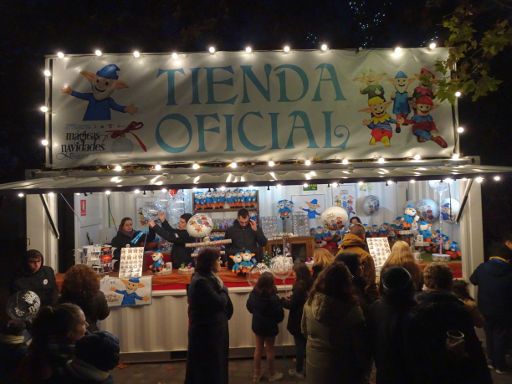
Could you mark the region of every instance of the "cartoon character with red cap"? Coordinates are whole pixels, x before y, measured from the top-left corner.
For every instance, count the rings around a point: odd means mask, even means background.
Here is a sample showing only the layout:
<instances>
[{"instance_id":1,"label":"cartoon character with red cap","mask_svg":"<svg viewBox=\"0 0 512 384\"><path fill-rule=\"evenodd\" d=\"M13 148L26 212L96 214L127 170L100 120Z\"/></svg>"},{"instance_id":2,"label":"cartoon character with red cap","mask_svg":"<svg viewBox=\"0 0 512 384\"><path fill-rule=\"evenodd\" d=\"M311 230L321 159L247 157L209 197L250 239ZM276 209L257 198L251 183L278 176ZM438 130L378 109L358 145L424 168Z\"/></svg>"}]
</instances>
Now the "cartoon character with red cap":
<instances>
[{"instance_id":1,"label":"cartoon character with red cap","mask_svg":"<svg viewBox=\"0 0 512 384\"><path fill-rule=\"evenodd\" d=\"M415 103L416 104L415 113L411 119L404 122L407 124L412 124L412 132L417 138L418 142L434 141L438 145L443 148L447 148L447 143L440 135L436 125L430 113L434 106L432 98L428 96L420 96Z\"/></svg>"},{"instance_id":2,"label":"cartoon character with red cap","mask_svg":"<svg viewBox=\"0 0 512 384\"><path fill-rule=\"evenodd\" d=\"M413 109L416 109L417 99L423 96L426 96L434 100L435 96L433 89L434 84L436 83L436 79L435 74L426 68L421 68L420 73L415 75L420 84L414 89L412 98L412 105Z\"/></svg>"}]
</instances>

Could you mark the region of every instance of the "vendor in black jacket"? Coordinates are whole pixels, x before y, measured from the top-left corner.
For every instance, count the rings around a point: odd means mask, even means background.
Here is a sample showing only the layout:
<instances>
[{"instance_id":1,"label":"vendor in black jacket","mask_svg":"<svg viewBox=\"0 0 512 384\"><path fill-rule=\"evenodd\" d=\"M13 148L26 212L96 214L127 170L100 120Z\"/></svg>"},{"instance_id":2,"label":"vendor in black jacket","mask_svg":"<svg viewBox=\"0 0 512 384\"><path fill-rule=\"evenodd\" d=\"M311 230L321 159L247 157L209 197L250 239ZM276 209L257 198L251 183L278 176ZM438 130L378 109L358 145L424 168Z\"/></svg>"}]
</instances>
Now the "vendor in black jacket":
<instances>
[{"instance_id":1,"label":"vendor in black jacket","mask_svg":"<svg viewBox=\"0 0 512 384\"><path fill-rule=\"evenodd\" d=\"M28 290L35 292L41 300L41 306L52 305L56 303L58 295L54 270L48 266L44 266L44 258L41 252L32 248L25 253L23 260L23 269L21 275L15 279L12 288L13 292Z\"/></svg>"},{"instance_id":2,"label":"vendor in black jacket","mask_svg":"<svg viewBox=\"0 0 512 384\"><path fill-rule=\"evenodd\" d=\"M231 227L228 228L225 234L225 239L231 239L232 243L226 245L225 251L227 256L234 255L239 252L249 250L256 255L256 260L261 261L263 257L263 251L261 247L265 246L267 244L267 240L261 228L257 226L257 223L249 218L249 213L247 209L243 208L238 211L238 216ZM227 258L228 262L230 262L231 258Z\"/></svg>"},{"instance_id":3,"label":"vendor in black jacket","mask_svg":"<svg viewBox=\"0 0 512 384\"><path fill-rule=\"evenodd\" d=\"M159 212L158 216L162 224L161 226L157 225L152 219L148 223L149 227L161 237L173 244L171 255L172 262L175 268L180 268L181 265L187 265L193 262L191 255L194 249L185 247L185 244L194 242L194 239L189 234L186 229L187 223L192 216L190 213L185 213L181 215L178 225L178 228L174 228L167 222L164 212Z\"/></svg>"},{"instance_id":4,"label":"vendor in black jacket","mask_svg":"<svg viewBox=\"0 0 512 384\"><path fill-rule=\"evenodd\" d=\"M114 252L114 259L119 261L121 252L121 248L124 248L128 244L133 247L137 246L137 244L146 242L152 242L155 237L155 233L150 227L148 235L146 235L140 231L135 231L133 228L133 220L129 217L124 217L121 221L116 236L111 240L111 245L117 249ZM119 268L119 263L114 267ZM145 222L141 222L141 224L146 224Z\"/></svg>"}]
</instances>

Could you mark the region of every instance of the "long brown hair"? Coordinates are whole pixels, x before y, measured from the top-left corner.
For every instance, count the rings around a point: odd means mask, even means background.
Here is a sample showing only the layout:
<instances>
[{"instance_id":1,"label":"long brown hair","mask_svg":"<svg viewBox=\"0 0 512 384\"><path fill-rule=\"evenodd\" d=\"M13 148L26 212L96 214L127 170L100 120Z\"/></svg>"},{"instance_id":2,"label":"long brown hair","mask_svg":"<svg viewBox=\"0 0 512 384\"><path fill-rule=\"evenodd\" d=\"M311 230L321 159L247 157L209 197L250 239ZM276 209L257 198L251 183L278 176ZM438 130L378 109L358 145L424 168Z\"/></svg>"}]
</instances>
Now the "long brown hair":
<instances>
[{"instance_id":1,"label":"long brown hair","mask_svg":"<svg viewBox=\"0 0 512 384\"><path fill-rule=\"evenodd\" d=\"M78 264L73 266L65 273L62 285L61 292L63 298L82 298L86 301L96 296L100 288L100 284L98 276L91 267L83 264Z\"/></svg>"},{"instance_id":2,"label":"long brown hair","mask_svg":"<svg viewBox=\"0 0 512 384\"><path fill-rule=\"evenodd\" d=\"M353 292L353 288L351 275L346 265L342 262L336 262L323 269L321 273L318 276L314 283L308 299L308 303L311 304L316 294L321 293L325 295L339 300L343 302L356 303L357 300Z\"/></svg>"},{"instance_id":3,"label":"long brown hair","mask_svg":"<svg viewBox=\"0 0 512 384\"><path fill-rule=\"evenodd\" d=\"M269 272L263 272L265 273L261 274L254 288L254 290L257 294L262 295L269 296L277 293L277 289L275 284L274 281L274 276Z\"/></svg>"},{"instance_id":4,"label":"long brown hair","mask_svg":"<svg viewBox=\"0 0 512 384\"><path fill-rule=\"evenodd\" d=\"M133 219L129 217L123 217L121 221L118 228L119 231L124 231L123 229L124 225L126 222L127 221L132 221L133 223Z\"/></svg>"}]
</instances>

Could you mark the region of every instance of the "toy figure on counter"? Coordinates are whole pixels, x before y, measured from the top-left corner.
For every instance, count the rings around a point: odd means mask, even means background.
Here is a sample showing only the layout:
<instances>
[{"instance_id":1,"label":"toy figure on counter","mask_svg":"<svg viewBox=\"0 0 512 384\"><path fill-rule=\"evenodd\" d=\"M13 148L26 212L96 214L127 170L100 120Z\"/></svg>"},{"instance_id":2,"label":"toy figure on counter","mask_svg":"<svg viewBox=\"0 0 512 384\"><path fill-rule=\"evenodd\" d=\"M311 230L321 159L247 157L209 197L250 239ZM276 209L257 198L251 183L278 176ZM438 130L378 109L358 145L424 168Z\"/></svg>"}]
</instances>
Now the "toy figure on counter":
<instances>
[{"instance_id":1,"label":"toy figure on counter","mask_svg":"<svg viewBox=\"0 0 512 384\"><path fill-rule=\"evenodd\" d=\"M151 256L153 261L149 268L153 273L161 272L164 268L164 261L162 253L157 251L158 252L154 252Z\"/></svg>"},{"instance_id":2,"label":"toy figure on counter","mask_svg":"<svg viewBox=\"0 0 512 384\"><path fill-rule=\"evenodd\" d=\"M450 241L449 244L449 248L446 252L450 257L452 260L456 260L461 258L461 253L460 248L457 242L454 241Z\"/></svg>"},{"instance_id":3,"label":"toy figure on counter","mask_svg":"<svg viewBox=\"0 0 512 384\"><path fill-rule=\"evenodd\" d=\"M242 263L243 259L241 254L239 253L238 253L234 255L229 255L233 262L234 263L231 269L233 273L238 275L242 273Z\"/></svg>"},{"instance_id":4,"label":"toy figure on counter","mask_svg":"<svg viewBox=\"0 0 512 384\"><path fill-rule=\"evenodd\" d=\"M418 226L419 224L419 235L421 235L422 236L423 242L432 242L432 234L431 230L432 224L426 221L419 221Z\"/></svg>"},{"instance_id":5,"label":"toy figure on counter","mask_svg":"<svg viewBox=\"0 0 512 384\"><path fill-rule=\"evenodd\" d=\"M248 250L243 251L241 254L242 259L241 264L241 270L243 274L248 273L254 266L257 262L255 258L254 259L255 253L252 252Z\"/></svg>"},{"instance_id":6,"label":"toy figure on counter","mask_svg":"<svg viewBox=\"0 0 512 384\"><path fill-rule=\"evenodd\" d=\"M413 230L417 229L417 223L419 219L419 217L416 213L416 209L411 205L407 205L407 206L404 213L401 218L401 220L402 228L407 230L411 229Z\"/></svg>"}]
</instances>

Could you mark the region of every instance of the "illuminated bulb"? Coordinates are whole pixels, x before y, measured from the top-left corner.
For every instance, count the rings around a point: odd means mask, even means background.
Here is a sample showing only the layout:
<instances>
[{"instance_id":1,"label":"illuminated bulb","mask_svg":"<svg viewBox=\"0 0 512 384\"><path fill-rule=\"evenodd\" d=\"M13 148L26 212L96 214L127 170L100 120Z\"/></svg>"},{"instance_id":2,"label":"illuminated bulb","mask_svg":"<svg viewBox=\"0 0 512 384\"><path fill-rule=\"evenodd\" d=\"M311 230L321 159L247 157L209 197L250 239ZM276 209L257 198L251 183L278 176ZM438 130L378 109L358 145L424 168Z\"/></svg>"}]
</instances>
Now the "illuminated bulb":
<instances>
[{"instance_id":1,"label":"illuminated bulb","mask_svg":"<svg viewBox=\"0 0 512 384\"><path fill-rule=\"evenodd\" d=\"M18 193L18 197L21 198L25 195L22 193Z\"/></svg>"},{"instance_id":2,"label":"illuminated bulb","mask_svg":"<svg viewBox=\"0 0 512 384\"><path fill-rule=\"evenodd\" d=\"M134 192L135 194L139 194L140 192L140 190L139 189L135 189Z\"/></svg>"},{"instance_id":3,"label":"illuminated bulb","mask_svg":"<svg viewBox=\"0 0 512 384\"><path fill-rule=\"evenodd\" d=\"M336 182L332 182L331 185L332 187L336 187L338 183Z\"/></svg>"},{"instance_id":4,"label":"illuminated bulb","mask_svg":"<svg viewBox=\"0 0 512 384\"><path fill-rule=\"evenodd\" d=\"M268 162L268 166L270 167L274 167L275 166L275 162L271 160Z\"/></svg>"},{"instance_id":5,"label":"illuminated bulb","mask_svg":"<svg viewBox=\"0 0 512 384\"><path fill-rule=\"evenodd\" d=\"M324 43L324 44L321 45L321 50L325 52L326 51L328 50L328 45Z\"/></svg>"},{"instance_id":6,"label":"illuminated bulb","mask_svg":"<svg viewBox=\"0 0 512 384\"><path fill-rule=\"evenodd\" d=\"M229 166L233 169L236 169L238 166L239 165L235 162L231 162Z\"/></svg>"},{"instance_id":7,"label":"illuminated bulb","mask_svg":"<svg viewBox=\"0 0 512 384\"><path fill-rule=\"evenodd\" d=\"M173 52L171 55L171 58L174 60L178 59L178 54L177 52Z\"/></svg>"},{"instance_id":8,"label":"illuminated bulb","mask_svg":"<svg viewBox=\"0 0 512 384\"><path fill-rule=\"evenodd\" d=\"M159 164L156 164L154 167L154 168L156 171L160 171L162 168L163 167Z\"/></svg>"},{"instance_id":9,"label":"illuminated bulb","mask_svg":"<svg viewBox=\"0 0 512 384\"><path fill-rule=\"evenodd\" d=\"M122 166L118 165L116 165L113 170L116 172L121 172L123 170Z\"/></svg>"},{"instance_id":10,"label":"illuminated bulb","mask_svg":"<svg viewBox=\"0 0 512 384\"><path fill-rule=\"evenodd\" d=\"M216 51L215 47L214 46L210 46L208 49L208 50L210 54L214 54Z\"/></svg>"},{"instance_id":11,"label":"illuminated bulb","mask_svg":"<svg viewBox=\"0 0 512 384\"><path fill-rule=\"evenodd\" d=\"M135 58L139 58L141 55L139 51L138 50L134 50L136 51L133 51L133 55Z\"/></svg>"},{"instance_id":12,"label":"illuminated bulb","mask_svg":"<svg viewBox=\"0 0 512 384\"><path fill-rule=\"evenodd\" d=\"M199 170L200 166L198 163L194 163L192 166L192 168L197 170L198 168Z\"/></svg>"},{"instance_id":13,"label":"illuminated bulb","mask_svg":"<svg viewBox=\"0 0 512 384\"><path fill-rule=\"evenodd\" d=\"M435 42L431 42L429 45L429 49L433 50L434 49L438 46L437 45Z\"/></svg>"},{"instance_id":14,"label":"illuminated bulb","mask_svg":"<svg viewBox=\"0 0 512 384\"><path fill-rule=\"evenodd\" d=\"M249 185L249 188L254 188L254 185L250 184L252 185Z\"/></svg>"},{"instance_id":15,"label":"illuminated bulb","mask_svg":"<svg viewBox=\"0 0 512 384\"><path fill-rule=\"evenodd\" d=\"M361 186L365 183L363 181L359 181L358 184L360 186Z\"/></svg>"},{"instance_id":16,"label":"illuminated bulb","mask_svg":"<svg viewBox=\"0 0 512 384\"><path fill-rule=\"evenodd\" d=\"M415 179L411 179L410 182L411 183L413 184L417 181Z\"/></svg>"},{"instance_id":17,"label":"illuminated bulb","mask_svg":"<svg viewBox=\"0 0 512 384\"><path fill-rule=\"evenodd\" d=\"M39 108L41 112L46 113L50 110L49 109L47 106L42 106Z\"/></svg>"},{"instance_id":18,"label":"illuminated bulb","mask_svg":"<svg viewBox=\"0 0 512 384\"><path fill-rule=\"evenodd\" d=\"M457 128L457 132L460 134L464 133L465 130L464 127L460 126Z\"/></svg>"},{"instance_id":19,"label":"illuminated bulb","mask_svg":"<svg viewBox=\"0 0 512 384\"><path fill-rule=\"evenodd\" d=\"M449 178L445 178L443 181L448 184L451 184L453 181L453 179Z\"/></svg>"},{"instance_id":20,"label":"illuminated bulb","mask_svg":"<svg viewBox=\"0 0 512 384\"><path fill-rule=\"evenodd\" d=\"M454 96L458 98L461 97L462 93L460 91L456 91L454 95L456 95Z\"/></svg>"},{"instance_id":21,"label":"illuminated bulb","mask_svg":"<svg viewBox=\"0 0 512 384\"><path fill-rule=\"evenodd\" d=\"M484 178L480 176L478 177L476 177L475 180L477 183L482 183L484 180Z\"/></svg>"},{"instance_id":22,"label":"illuminated bulb","mask_svg":"<svg viewBox=\"0 0 512 384\"><path fill-rule=\"evenodd\" d=\"M66 56L65 55L62 51L58 51L60 52L57 52L57 57L61 59L62 59Z\"/></svg>"},{"instance_id":23,"label":"illuminated bulb","mask_svg":"<svg viewBox=\"0 0 512 384\"><path fill-rule=\"evenodd\" d=\"M421 160L421 155L417 154L413 156L413 159L417 161Z\"/></svg>"},{"instance_id":24,"label":"illuminated bulb","mask_svg":"<svg viewBox=\"0 0 512 384\"><path fill-rule=\"evenodd\" d=\"M279 188L283 187L282 186L281 182L280 184L279 182L276 186Z\"/></svg>"},{"instance_id":25,"label":"illuminated bulb","mask_svg":"<svg viewBox=\"0 0 512 384\"><path fill-rule=\"evenodd\" d=\"M304 164L307 166L310 166L312 164L311 160L305 160Z\"/></svg>"},{"instance_id":26,"label":"illuminated bulb","mask_svg":"<svg viewBox=\"0 0 512 384\"><path fill-rule=\"evenodd\" d=\"M226 187L225 186L221 186L220 189L221 191L225 191Z\"/></svg>"},{"instance_id":27,"label":"illuminated bulb","mask_svg":"<svg viewBox=\"0 0 512 384\"><path fill-rule=\"evenodd\" d=\"M460 154L456 153L455 153L453 154L452 155L452 160L458 160L460 158Z\"/></svg>"},{"instance_id":28,"label":"illuminated bulb","mask_svg":"<svg viewBox=\"0 0 512 384\"><path fill-rule=\"evenodd\" d=\"M392 180L388 180L387 183L389 185L394 184L394 181Z\"/></svg>"},{"instance_id":29,"label":"illuminated bulb","mask_svg":"<svg viewBox=\"0 0 512 384\"><path fill-rule=\"evenodd\" d=\"M49 141L46 139L42 139L41 141L41 145L46 146L50 145L49 144Z\"/></svg>"},{"instance_id":30,"label":"illuminated bulb","mask_svg":"<svg viewBox=\"0 0 512 384\"><path fill-rule=\"evenodd\" d=\"M105 193L106 195L110 195L111 193L111 191L110 190L106 190Z\"/></svg>"},{"instance_id":31,"label":"illuminated bulb","mask_svg":"<svg viewBox=\"0 0 512 384\"><path fill-rule=\"evenodd\" d=\"M402 48L398 46L394 48L393 55L396 57L400 56L402 52Z\"/></svg>"},{"instance_id":32,"label":"illuminated bulb","mask_svg":"<svg viewBox=\"0 0 512 384\"><path fill-rule=\"evenodd\" d=\"M381 164L384 163L385 163L385 159L383 157L379 157L381 158L378 158L377 162Z\"/></svg>"},{"instance_id":33,"label":"illuminated bulb","mask_svg":"<svg viewBox=\"0 0 512 384\"><path fill-rule=\"evenodd\" d=\"M306 188L310 185L308 183L304 183L303 186L305 188Z\"/></svg>"},{"instance_id":34,"label":"illuminated bulb","mask_svg":"<svg viewBox=\"0 0 512 384\"><path fill-rule=\"evenodd\" d=\"M342 164L346 165L349 164L349 160L345 158L345 159L342 160Z\"/></svg>"},{"instance_id":35,"label":"illuminated bulb","mask_svg":"<svg viewBox=\"0 0 512 384\"><path fill-rule=\"evenodd\" d=\"M289 45L285 45L283 48L283 50L285 53L289 53L290 51L290 47Z\"/></svg>"},{"instance_id":36,"label":"illuminated bulb","mask_svg":"<svg viewBox=\"0 0 512 384\"><path fill-rule=\"evenodd\" d=\"M78 193L75 193L76 196L80 196L82 194Z\"/></svg>"},{"instance_id":37,"label":"illuminated bulb","mask_svg":"<svg viewBox=\"0 0 512 384\"><path fill-rule=\"evenodd\" d=\"M46 77L51 77L51 71L47 69L46 68L43 72L43 75Z\"/></svg>"},{"instance_id":38,"label":"illuminated bulb","mask_svg":"<svg viewBox=\"0 0 512 384\"><path fill-rule=\"evenodd\" d=\"M502 178L498 175L497 175L492 178L496 181L500 181L501 179Z\"/></svg>"},{"instance_id":39,"label":"illuminated bulb","mask_svg":"<svg viewBox=\"0 0 512 384\"><path fill-rule=\"evenodd\" d=\"M248 53L252 53L252 47L248 46L245 48L245 52Z\"/></svg>"},{"instance_id":40,"label":"illuminated bulb","mask_svg":"<svg viewBox=\"0 0 512 384\"><path fill-rule=\"evenodd\" d=\"M94 51L94 54L99 57L99 56L103 56L101 55L103 54L101 50L97 49Z\"/></svg>"},{"instance_id":41,"label":"illuminated bulb","mask_svg":"<svg viewBox=\"0 0 512 384\"><path fill-rule=\"evenodd\" d=\"M49 191L48 196L53 197L54 195L54 193L53 192L50 192Z\"/></svg>"},{"instance_id":42,"label":"illuminated bulb","mask_svg":"<svg viewBox=\"0 0 512 384\"><path fill-rule=\"evenodd\" d=\"M167 189L166 188L162 188L161 191L162 193L166 193L167 191Z\"/></svg>"}]
</instances>

